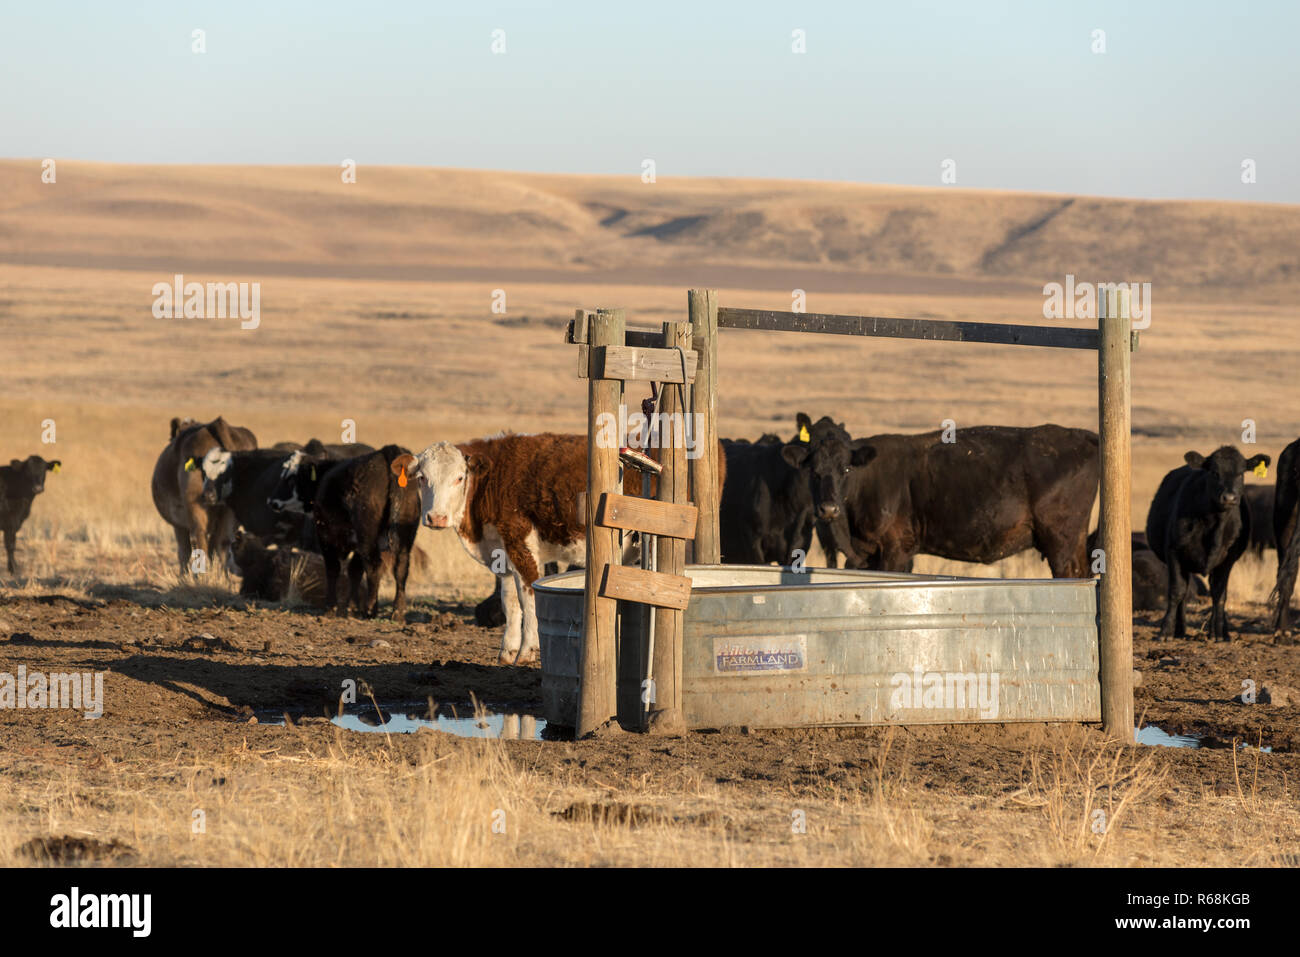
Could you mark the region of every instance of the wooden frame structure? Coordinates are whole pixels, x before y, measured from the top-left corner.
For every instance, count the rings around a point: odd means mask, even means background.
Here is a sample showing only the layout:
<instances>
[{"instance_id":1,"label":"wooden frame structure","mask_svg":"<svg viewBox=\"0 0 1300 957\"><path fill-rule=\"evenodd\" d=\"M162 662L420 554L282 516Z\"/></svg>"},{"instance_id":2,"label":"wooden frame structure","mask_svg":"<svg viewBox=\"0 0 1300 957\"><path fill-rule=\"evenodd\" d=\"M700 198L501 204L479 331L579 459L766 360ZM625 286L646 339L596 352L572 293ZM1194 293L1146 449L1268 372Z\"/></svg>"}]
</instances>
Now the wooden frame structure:
<instances>
[{"instance_id":1,"label":"wooden frame structure","mask_svg":"<svg viewBox=\"0 0 1300 957\"><path fill-rule=\"evenodd\" d=\"M714 289L688 291L688 322L665 323L661 331L627 330L623 310L578 311L566 338L579 346L579 375L588 379L588 488L584 504L587 533L587 564L577 737L581 737L612 721L617 712L617 600L653 606L652 682L642 689L644 728L675 733L682 728L682 625L691 582L685 575L687 541L692 541L695 564L720 563L719 504L716 421L718 329L726 328L1096 350L1098 357L1101 486L1100 543L1105 561L1098 588L1099 650L1102 725L1105 733L1128 744L1133 741L1131 546L1131 356L1139 337L1131 328L1128 288L1111 288L1100 298L1097 329L801 313L720 307ZM702 426L694 437L696 455L688 460L680 434L661 435L657 503L623 497L619 479L619 447L601 432L611 416L621 424L624 381L647 380L663 383L662 412L682 413L685 398ZM655 570L623 568L618 547L619 531L635 530L655 537ZM695 500L695 510L688 506L688 487Z\"/></svg>"}]
</instances>

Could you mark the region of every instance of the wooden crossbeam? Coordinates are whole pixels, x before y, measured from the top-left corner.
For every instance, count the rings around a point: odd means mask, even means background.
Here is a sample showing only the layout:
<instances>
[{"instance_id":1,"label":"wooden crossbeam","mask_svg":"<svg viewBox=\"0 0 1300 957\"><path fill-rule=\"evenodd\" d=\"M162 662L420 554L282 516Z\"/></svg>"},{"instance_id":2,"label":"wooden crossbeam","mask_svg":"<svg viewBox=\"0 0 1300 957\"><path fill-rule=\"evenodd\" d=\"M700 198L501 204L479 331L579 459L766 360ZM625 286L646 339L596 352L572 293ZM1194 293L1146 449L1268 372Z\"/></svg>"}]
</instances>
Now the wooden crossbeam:
<instances>
[{"instance_id":1,"label":"wooden crossbeam","mask_svg":"<svg viewBox=\"0 0 1300 957\"><path fill-rule=\"evenodd\" d=\"M692 585L691 578L610 563L605 566L599 593L602 597L635 602L682 611L689 603Z\"/></svg>"},{"instance_id":2,"label":"wooden crossbeam","mask_svg":"<svg viewBox=\"0 0 1300 957\"><path fill-rule=\"evenodd\" d=\"M681 357L677 350L661 348L645 348L612 345L579 348L579 377L586 378L683 383L683 374ZM698 358L692 349L686 352L686 382L693 380Z\"/></svg>"},{"instance_id":3,"label":"wooden crossbeam","mask_svg":"<svg viewBox=\"0 0 1300 957\"><path fill-rule=\"evenodd\" d=\"M624 345L639 348L656 348L662 346L662 333L655 331L634 329L630 329L625 332ZM565 337L565 343L584 345L588 320L589 310L575 310L575 319L568 322L566 326Z\"/></svg>"},{"instance_id":4,"label":"wooden crossbeam","mask_svg":"<svg viewBox=\"0 0 1300 957\"><path fill-rule=\"evenodd\" d=\"M940 341L975 342L1096 350L1100 343L1098 329L971 322L959 321L801 313L722 307L717 310L718 328L731 328L916 339ZM1136 348L1135 335L1131 347Z\"/></svg>"},{"instance_id":5,"label":"wooden crossbeam","mask_svg":"<svg viewBox=\"0 0 1300 957\"><path fill-rule=\"evenodd\" d=\"M596 523L604 527L615 528L680 539L690 539L694 537L698 511L694 505L681 505L644 498L607 493L602 497Z\"/></svg>"}]
</instances>

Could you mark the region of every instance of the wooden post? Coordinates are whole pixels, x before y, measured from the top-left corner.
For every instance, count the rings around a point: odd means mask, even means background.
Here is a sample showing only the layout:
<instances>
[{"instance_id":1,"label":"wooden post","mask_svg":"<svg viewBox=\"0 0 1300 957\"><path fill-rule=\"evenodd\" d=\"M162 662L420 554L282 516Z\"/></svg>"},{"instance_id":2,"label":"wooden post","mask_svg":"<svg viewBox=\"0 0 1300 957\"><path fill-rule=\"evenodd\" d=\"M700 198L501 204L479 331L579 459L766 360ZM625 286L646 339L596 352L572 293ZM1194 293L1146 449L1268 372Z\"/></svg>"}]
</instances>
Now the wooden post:
<instances>
[{"instance_id":1,"label":"wooden post","mask_svg":"<svg viewBox=\"0 0 1300 957\"><path fill-rule=\"evenodd\" d=\"M653 733L679 733L685 729L682 704L683 634L684 612L679 609L659 607L654 616L654 642L653 663L654 699L651 706L648 729ZM688 498L688 472L683 430L682 407L677 385L664 384L660 407L661 414L659 440L663 470L658 479L658 500L685 505ZM657 572L679 576L685 575L685 540L660 536L657 545ZM687 323L664 323L664 348L691 348L691 326Z\"/></svg>"},{"instance_id":2,"label":"wooden post","mask_svg":"<svg viewBox=\"0 0 1300 957\"><path fill-rule=\"evenodd\" d=\"M1099 424L1101 476L1100 541L1106 563L1099 585L1099 645L1102 723L1106 734L1125 743L1133 743L1134 728L1132 634L1131 517L1130 378L1131 357L1129 289L1110 289L1099 298Z\"/></svg>"},{"instance_id":3,"label":"wooden post","mask_svg":"<svg viewBox=\"0 0 1300 957\"><path fill-rule=\"evenodd\" d=\"M589 377L587 493L585 506L586 548L586 583L580 669L579 706L576 735L579 739L604 725L617 714L617 645L616 640L617 600L600 596L601 579L608 564L620 562L617 530L597 526L596 513L604 493L619 493L619 442L601 442L602 427L611 420L618 422L623 386L621 381ZM596 346L623 345L626 324L624 310L599 310L590 320L587 340L593 354Z\"/></svg>"},{"instance_id":4,"label":"wooden post","mask_svg":"<svg viewBox=\"0 0 1300 957\"><path fill-rule=\"evenodd\" d=\"M696 436L698 456L690 461L692 495L699 511L692 561L701 564L720 564L719 502L721 490L717 484L716 368L717 354L718 300L716 290L688 290L688 307L693 347L697 354L697 367L691 394L692 411L696 413L700 427Z\"/></svg>"}]
</instances>

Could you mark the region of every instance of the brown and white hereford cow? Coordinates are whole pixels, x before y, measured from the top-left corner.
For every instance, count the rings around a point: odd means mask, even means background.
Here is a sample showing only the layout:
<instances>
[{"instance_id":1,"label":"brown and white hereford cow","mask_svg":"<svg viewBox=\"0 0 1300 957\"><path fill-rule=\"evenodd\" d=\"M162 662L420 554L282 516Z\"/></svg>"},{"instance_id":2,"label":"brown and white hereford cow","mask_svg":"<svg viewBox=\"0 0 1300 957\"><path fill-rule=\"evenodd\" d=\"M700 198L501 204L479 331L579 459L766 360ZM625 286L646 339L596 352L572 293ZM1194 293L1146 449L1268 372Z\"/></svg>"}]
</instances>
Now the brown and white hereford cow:
<instances>
[{"instance_id":1,"label":"brown and white hereford cow","mask_svg":"<svg viewBox=\"0 0 1300 957\"><path fill-rule=\"evenodd\" d=\"M401 479L402 471L418 485L422 523L431 528L454 528L469 555L497 574L506 620L499 660L504 663L535 661L540 649L532 586L548 562L556 562L562 567L585 562L585 527L577 511L577 497L586 487L586 436L545 433L533 435L511 434L454 445L441 441L418 454L394 458L391 468Z\"/></svg>"}]
</instances>

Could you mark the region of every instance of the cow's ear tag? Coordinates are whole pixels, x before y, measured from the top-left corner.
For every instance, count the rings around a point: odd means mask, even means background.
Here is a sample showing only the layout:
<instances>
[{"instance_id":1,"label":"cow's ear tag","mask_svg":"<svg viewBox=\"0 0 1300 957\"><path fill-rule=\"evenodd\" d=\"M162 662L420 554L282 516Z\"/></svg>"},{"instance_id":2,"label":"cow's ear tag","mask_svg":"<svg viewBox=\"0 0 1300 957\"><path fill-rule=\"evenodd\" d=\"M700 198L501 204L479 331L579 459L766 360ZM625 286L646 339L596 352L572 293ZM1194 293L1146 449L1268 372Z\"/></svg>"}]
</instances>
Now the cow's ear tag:
<instances>
[{"instance_id":1,"label":"cow's ear tag","mask_svg":"<svg viewBox=\"0 0 1300 957\"><path fill-rule=\"evenodd\" d=\"M191 472L195 470L196 464L194 458L190 457L186 462L183 469L187 472Z\"/></svg>"},{"instance_id":2,"label":"cow's ear tag","mask_svg":"<svg viewBox=\"0 0 1300 957\"><path fill-rule=\"evenodd\" d=\"M317 471L315 466L313 465L310 472L310 477L311 481L316 481L317 475Z\"/></svg>"},{"instance_id":3,"label":"cow's ear tag","mask_svg":"<svg viewBox=\"0 0 1300 957\"><path fill-rule=\"evenodd\" d=\"M810 434L806 426L801 426L799 434L799 440L806 443L810 441Z\"/></svg>"},{"instance_id":4,"label":"cow's ear tag","mask_svg":"<svg viewBox=\"0 0 1300 957\"><path fill-rule=\"evenodd\" d=\"M60 473L61 469L61 464L55 463L52 467L52 473L56 474Z\"/></svg>"},{"instance_id":5,"label":"cow's ear tag","mask_svg":"<svg viewBox=\"0 0 1300 957\"><path fill-rule=\"evenodd\" d=\"M408 486L408 478L404 464L400 469L398 477L398 483L399 487L404 488Z\"/></svg>"},{"instance_id":6,"label":"cow's ear tag","mask_svg":"<svg viewBox=\"0 0 1300 957\"><path fill-rule=\"evenodd\" d=\"M1254 474L1262 478L1267 478L1267 464L1261 461L1253 470Z\"/></svg>"}]
</instances>

